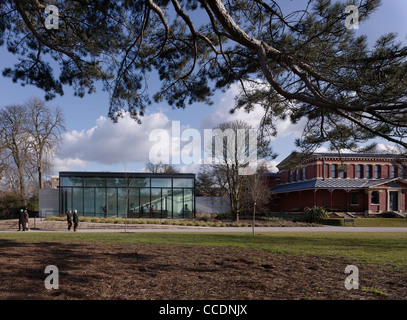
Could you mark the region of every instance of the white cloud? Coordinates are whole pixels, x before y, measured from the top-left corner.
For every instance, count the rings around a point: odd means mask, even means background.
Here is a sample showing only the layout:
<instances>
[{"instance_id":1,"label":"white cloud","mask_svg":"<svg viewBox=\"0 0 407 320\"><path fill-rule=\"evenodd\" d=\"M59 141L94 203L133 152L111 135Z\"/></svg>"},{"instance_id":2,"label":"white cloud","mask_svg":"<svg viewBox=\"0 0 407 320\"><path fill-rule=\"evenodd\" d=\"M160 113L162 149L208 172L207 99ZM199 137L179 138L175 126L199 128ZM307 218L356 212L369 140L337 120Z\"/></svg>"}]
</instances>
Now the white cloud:
<instances>
[{"instance_id":1,"label":"white cloud","mask_svg":"<svg viewBox=\"0 0 407 320\"><path fill-rule=\"evenodd\" d=\"M149 141L149 134L154 129L158 129L171 130L171 121L162 113L156 113L146 116L142 120L142 124L137 124L134 120L130 118L129 114L125 113L124 117L119 119L117 123L113 123L113 121L102 116L97 119L95 126L87 130L78 131L74 130L64 134L62 143L56 154L57 158L61 161L69 161L69 159L77 159L86 162L90 161L100 164L111 165L119 163L138 162L144 162L148 160L150 147L156 142Z\"/></svg>"},{"instance_id":2,"label":"white cloud","mask_svg":"<svg viewBox=\"0 0 407 320\"><path fill-rule=\"evenodd\" d=\"M392 145L392 146L381 143L378 143L376 146L375 151L381 153L387 153L391 154L392 153L397 154L401 153L401 152L400 148L395 145Z\"/></svg>"},{"instance_id":3,"label":"white cloud","mask_svg":"<svg viewBox=\"0 0 407 320\"><path fill-rule=\"evenodd\" d=\"M213 113L204 117L201 122L201 129L211 129L223 122L238 120L243 120L257 130L264 115L264 109L260 106L255 106L253 110L249 113L242 109L237 109L232 115L229 111L235 107L235 98L239 93L239 85L232 85L225 93L215 107ZM276 120L277 137L283 137L291 135L295 138L301 135L307 119L303 119L296 124L292 124L290 120L287 118L284 120Z\"/></svg>"},{"instance_id":4,"label":"white cloud","mask_svg":"<svg viewBox=\"0 0 407 320\"><path fill-rule=\"evenodd\" d=\"M201 128L190 128L189 123L179 123L180 129L177 136L172 134L173 126L178 124L173 122L161 111L153 113L142 118L142 125L131 119L128 113L124 112L124 116L115 123L110 119L100 115L93 127L79 131L75 130L67 132L63 135L63 140L55 155L55 171L78 170L95 170L94 167L107 169L119 166L125 168L136 163L140 164L152 159L149 152L156 153L158 148L162 155L169 155L169 161L172 165L179 163L172 161L179 156L179 152L187 152L192 148L193 137L191 141L179 141L181 137L188 138L189 132L184 130L189 129L203 137L203 129L212 129L222 122L240 119L244 120L254 128L258 128L264 113L262 107L256 107L252 112L248 113L243 110L237 110L233 115L228 112L234 107L235 97L238 93L239 87L235 85L224 93L220 101L214 108L212 113L202 118L201 123ZM288 120L276 122L279 137L293 136L298 137L302 132L303 127L302 123L294 125ZM151 134L156 128L161 130L157 132L168 133L169 142L162 148L159 140L150 142ZM181 156L181 172L198 172L198 166L195 157L192 165L188 165ZM175 142L179 142L180 150L172 150L171 145ZM191 153L199 159L201 155L195 151Z\"/></svg>"},{"instance_id":5,"label":"white cloud","mask_svg":"<svg viewBox=\"0 0 407 320\"><path fill-rule=\"evenodd\" d=\"M67 171L73 170L86 169L86 161L82 160L78 158L66 158L62 159L58 157L55 157L54 160L53 170L54 172Z\"/></svg>"}]
</instances>

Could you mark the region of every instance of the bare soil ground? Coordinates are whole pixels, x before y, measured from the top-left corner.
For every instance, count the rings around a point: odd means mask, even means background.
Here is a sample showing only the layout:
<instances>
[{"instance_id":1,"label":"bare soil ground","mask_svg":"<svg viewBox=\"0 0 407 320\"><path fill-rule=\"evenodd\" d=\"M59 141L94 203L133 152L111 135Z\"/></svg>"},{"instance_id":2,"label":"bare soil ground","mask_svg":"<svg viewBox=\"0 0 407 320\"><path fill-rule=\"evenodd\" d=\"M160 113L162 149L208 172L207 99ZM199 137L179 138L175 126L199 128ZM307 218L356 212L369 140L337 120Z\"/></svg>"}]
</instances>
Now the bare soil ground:
<instances>
[{"instance_id":1,"label":"bare soil ground","mask_svg":"<svg viewBox=\"0 0 407 320\"><path fill-rule=\"evenodd\" d=\"M345 267L355 262L335 257L279 254L259 250L225 247L166 245L117 245L46 242L28 243L0 241L0 299L47 300L73 299L112 300L120 299L199 300L225 299L258 300L330 299L339 300L368 299L390 299L403 300L407 299L407 273L390 266L374 265L358 263L360 279L360 286L358 290L347 290L344 285L344 280L348 275L344 273ZM59 289L46 290L43 282L49 274L44 273L46 265L56 265L59 271Z\"/></svg>"}]
</instances>

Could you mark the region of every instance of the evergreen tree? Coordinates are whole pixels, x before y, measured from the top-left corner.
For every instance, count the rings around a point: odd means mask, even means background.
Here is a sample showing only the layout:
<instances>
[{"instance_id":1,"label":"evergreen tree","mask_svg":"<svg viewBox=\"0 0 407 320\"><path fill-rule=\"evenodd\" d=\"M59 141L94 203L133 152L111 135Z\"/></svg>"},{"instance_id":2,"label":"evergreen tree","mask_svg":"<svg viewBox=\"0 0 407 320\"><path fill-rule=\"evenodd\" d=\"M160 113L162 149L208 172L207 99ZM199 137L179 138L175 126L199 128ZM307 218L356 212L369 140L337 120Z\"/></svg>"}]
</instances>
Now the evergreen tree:
<instances>
[{"instance_id":1,"label":"evergreen tree","mask_svg":"<svg viewBox=\"0 0 407 320\"><path fill-rule=\"evenodd\" d=\"M277 118L290 118L294 123L305 117L308 121L302 139L297 142L300 147L309 150L329 141L332 149L355 149L358 143L380 136L406 149L407 120L406 103L407 80L406 45L396 40L396 34L383 35L371 49L365 36L357 37L354 30L345 26L349 18L348 4L356 4L352 1L308 0L305 7L285 15L278 5L284 1L240 0L223 1L219 0L123 0L119 1L93 0L72 1L56 0L51 2L58 8L58 15L54 12L52 28L47 30L46 23L50 17L46 11L46 5L37 0L1 0L0 5L0 43L19 58L18 63L5 69L3 75L23 84L31 84L43 89L47 100L63 92L64 85L73 86L76 95L82 96L95 91L96 82L101 81L110 93L110 117L116 121L122 109L129 111L134 119L140 121L147 105L153 101L165 100L172 106L180 108L195 102L211 103L210 98L216 90L224 90L234 83L241 84L241 93L236 102L236 108L243 108L249 112L259 103L264 109L265 115L262 122L264 129L275 133L274 123ZM381 0L359 0L357 4L359 24L363 23L380 5ZM147 94L149 76L154 70L158 72L162 87L152 97ZM59 67L55 69L53 59Z\"/></svg>"}]
</instances>

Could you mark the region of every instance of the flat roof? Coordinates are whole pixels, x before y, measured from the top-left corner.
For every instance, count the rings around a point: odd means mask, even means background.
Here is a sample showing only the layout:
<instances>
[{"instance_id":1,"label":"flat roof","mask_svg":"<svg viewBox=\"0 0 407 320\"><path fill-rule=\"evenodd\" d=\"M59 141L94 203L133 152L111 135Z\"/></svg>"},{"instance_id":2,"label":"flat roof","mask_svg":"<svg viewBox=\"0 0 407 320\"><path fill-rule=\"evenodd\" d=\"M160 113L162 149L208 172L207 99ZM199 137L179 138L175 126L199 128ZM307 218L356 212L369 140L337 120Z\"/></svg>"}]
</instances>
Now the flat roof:
<instances>
[{"instance_id":1,"label":"flat roof","mask_svg":"<svg viewBox=\"0 0 407 320\"><path fill-rule=\"evenodd\" d=\"M161 173L139 172L99 172L77 171L63 171L59 172L59 177L68 177L72 176L81 177L118 177L122 178L133 177L168 177L191 178L195 178L195 173Z\"/></svg>"}]
</instances>

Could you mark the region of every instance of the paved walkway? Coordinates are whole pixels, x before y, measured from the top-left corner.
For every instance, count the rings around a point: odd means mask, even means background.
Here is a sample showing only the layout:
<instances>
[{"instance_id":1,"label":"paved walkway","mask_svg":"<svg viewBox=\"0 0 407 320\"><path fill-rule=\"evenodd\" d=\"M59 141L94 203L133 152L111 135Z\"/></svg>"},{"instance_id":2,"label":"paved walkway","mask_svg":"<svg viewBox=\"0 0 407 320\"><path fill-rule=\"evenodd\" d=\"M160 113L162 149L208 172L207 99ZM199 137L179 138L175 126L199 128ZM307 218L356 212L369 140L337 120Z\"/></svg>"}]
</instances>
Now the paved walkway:
<instances>
[{"instance_id":1,"label":"paved walkway","mask_svg":"<svg viewBox=\"0 0 407 320\"><path fill-rule=\"evenodd\" d=\"M121 233L126 232L130 233L143 232L190 232L197 233L195 232L204 233L233 233L237 232L246 233L252 233L253 229L250 227L204 227L182 226L169 226L163 227L159 225L140 225L140 228L117 228L111 229L107 228L101 229L94 228L90 229L79 229L75 232L82 233L109 232L116 232ZM380 232L407 232L407 227L345 227L324 226L320 227L255 227L255 233L272 232L294 232L298 233L305 232L354 232L358 233L367 232L371 232L375 233ZM31 229L25 232L46 232L73 233L74 231L63 230ZM23 231L11 230L0 230L0 232L14 233Z\"/></svg>"}]
</instances>

